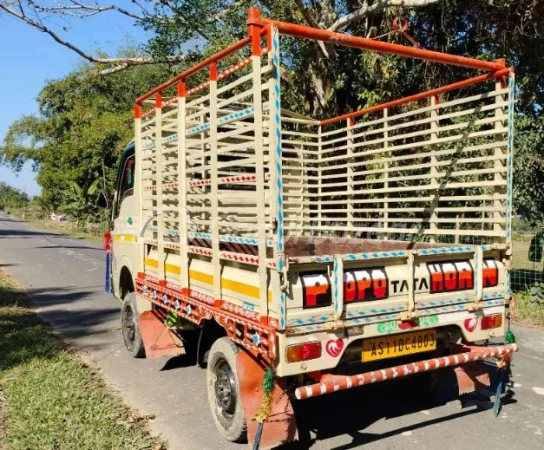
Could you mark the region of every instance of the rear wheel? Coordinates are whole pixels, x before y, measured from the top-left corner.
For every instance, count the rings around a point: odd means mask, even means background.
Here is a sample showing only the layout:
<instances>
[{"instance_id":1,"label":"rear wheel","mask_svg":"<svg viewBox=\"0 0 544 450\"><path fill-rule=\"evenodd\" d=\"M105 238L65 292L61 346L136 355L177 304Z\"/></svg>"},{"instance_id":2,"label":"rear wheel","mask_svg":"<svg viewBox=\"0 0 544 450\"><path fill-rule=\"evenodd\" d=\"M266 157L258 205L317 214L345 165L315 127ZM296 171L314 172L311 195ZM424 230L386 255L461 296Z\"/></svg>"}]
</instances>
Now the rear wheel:
<instances>
[{"instance_id":1,"label":"rear wheel","mask_svg":"<svg viewBox=\"0 0 544 450\"><path fill-rule=\"evenodd\" d=\"M121 310L121 327L124 344L129 353L135 358L141 358L145 357L145 350L140 331L139 316L137 308L136 299L134 292L130 292L125 296Z\"/></svg>"},{"instance_id":2,"label":"rear wheel","mask_svg":"<svg viewBox=\"0 0 544 450\"><path fill-rule=\"evenodd\" d=\"M207 369L207 390L209 403L215 423L220 433L229 441L238 442L245 439L247 427L244 413L240 398L238 378L236 368L236 360L239 348L225 336L216 340L212 345L209 354Z\"/></svg>"}]
</instances>

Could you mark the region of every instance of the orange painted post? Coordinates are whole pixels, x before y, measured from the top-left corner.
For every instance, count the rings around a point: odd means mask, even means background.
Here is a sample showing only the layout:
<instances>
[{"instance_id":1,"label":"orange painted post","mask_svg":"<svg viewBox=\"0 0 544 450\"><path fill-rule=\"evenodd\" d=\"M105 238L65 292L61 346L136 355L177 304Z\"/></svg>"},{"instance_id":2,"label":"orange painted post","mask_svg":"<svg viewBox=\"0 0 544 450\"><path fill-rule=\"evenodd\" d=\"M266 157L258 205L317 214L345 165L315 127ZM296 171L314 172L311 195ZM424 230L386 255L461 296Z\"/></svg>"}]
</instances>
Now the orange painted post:
<instances>
[{"instance_id":1,"label":"orange painted post","mask_svg":"<svg viewBox=\"0 0 544 450\"><path fill-rule=\"evenodd\" d=\"M209 66L213 63L218 61L240 49L252 42L250 37L247 37L227 47L221 51L190 68L168 81L158 86L140 97L135 102L140 105L146 100L155 94L163 91L181 80L186 80L187 78L200 70Z\"/></svg>"}]
</instances>

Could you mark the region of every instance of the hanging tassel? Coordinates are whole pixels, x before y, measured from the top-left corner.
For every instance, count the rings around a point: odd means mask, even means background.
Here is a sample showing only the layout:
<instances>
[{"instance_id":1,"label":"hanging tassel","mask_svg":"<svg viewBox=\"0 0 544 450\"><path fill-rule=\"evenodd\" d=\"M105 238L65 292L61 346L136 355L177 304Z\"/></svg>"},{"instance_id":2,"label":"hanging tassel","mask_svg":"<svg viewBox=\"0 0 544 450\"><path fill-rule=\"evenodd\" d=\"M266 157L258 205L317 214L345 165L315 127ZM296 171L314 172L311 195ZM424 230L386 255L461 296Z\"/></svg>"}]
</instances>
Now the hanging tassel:
<instances>
[{"instance_id":1,"label":"hanging tassel","mask_svg":"<svg viewBox=\"0 0 544 450\"><path fill-rule=\"evenodd\" d=\"M504 385L505 376L510 364L510 357L502 357L497 363L497 367L499 371L499 375L498 382L493 410L495 417L498 417L501 407L501 398L502 392ZM505 335L505 344L512 344L516 342L516 339L514 334L509 328Z\"/></svg>"},{"instance_id":2,"label":"hanging tassel","mask_svg":"<svg viewBox=\"0 0 544 450\"><path fill-rule=\"evenodd\" d=\"M111 293L111 248L112 238L111 231L106 230L103 237L103 246L105 250L106 256L105 280L104 288L106 293Z\"/></svg>"},{"instance_id":3,"label":"hanging tassel","mask_svg":"<svg viewBox=\"0 0 544 450\"><path fill-rule=\"evenodd\" d=\"M498 417L501 408L501 397L502 391L504 384L504 379L505 371L503 368L499 368L499 376L497 388L495 396L495 400L493 409L493 413L495 417Z\"/></svg>"},{"instance_id":4,"label":"hanging tassel","mask_svg":"<svg viewBox=\"0 0 544 450\"><path fill-rule=\"evenodd\" d=\"M110 274L111 276L111 266L110 261L111 257L109 252L107 252L106 255L106 261L105 278L105 282L104 289L106 293L110 293L111 291Z\"/></svg>"},{"instance_id":5,"label":"hanging tassel","mask_svg":"<svg viewBox=\"0 0 544 450\"><path fill-rule=\"evenodd\" d=\"M253 450L259 450L260 442L263 430L264 422L270 415L272 407L272 395L274 390L275 376L274 370L272 368L268 368L264 375L263 384L263 397L262 402L256 417L258 424L253 446Z\"/></svg>"},{"instance_id":6,"label":"hanging tassel","mask_svg":"<svg viewBox=\"0 0 544 450\"><path fill-rule=\"evenodd\" d=\"M508 344L512 344L516 342L516 339L514 333L510 330L508 330L505 335L505 343Z\"/></svg>"}]
</instances>

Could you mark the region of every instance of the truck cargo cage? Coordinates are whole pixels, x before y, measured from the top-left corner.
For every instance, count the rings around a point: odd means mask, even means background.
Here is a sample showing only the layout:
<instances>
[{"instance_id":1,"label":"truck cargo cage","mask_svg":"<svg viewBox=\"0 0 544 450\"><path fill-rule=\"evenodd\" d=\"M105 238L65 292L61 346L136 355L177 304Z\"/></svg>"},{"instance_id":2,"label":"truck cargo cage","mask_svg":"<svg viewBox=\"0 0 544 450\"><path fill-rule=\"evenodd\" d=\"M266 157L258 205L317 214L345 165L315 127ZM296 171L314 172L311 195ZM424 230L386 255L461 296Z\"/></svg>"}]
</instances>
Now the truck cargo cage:
<instances>
[{"instance_id":1,"label":"truck cargo cage","mask_svg":"<svg viewBox=\"0 0 544 450\"><path fill-rule=\"evenodd\" d=\"M335 263L335 270L341 270L341 260L375 258L394 252L408 259L407 252L472 245L506 249L511 239L514 73L501 61L487 62L264 19L254 7L249 12L249 36L186 71L138 99L135 108L136 187L142 194L139 207L144 222L152 220L142 231L140 250L141 272L150 253L156 251L158 280L167 280L168 261L174 254L180 263L172 273L184 292L206 292L211 302L231 297L256 317L269 316L278 319L269 323L281 330L286 327L286 293L287 263ZM483 75L338 117L317 119L281 107L280 35L310 39L486 71ZM224 267L243 268L256 278L253 289L225 279ZM200 264L210 264L210 274L205 276L195 269ZM463 95L473 85L482 85L481 90ZM469 247L476 261L479 247Z\"/></svg>"}]
</instances>

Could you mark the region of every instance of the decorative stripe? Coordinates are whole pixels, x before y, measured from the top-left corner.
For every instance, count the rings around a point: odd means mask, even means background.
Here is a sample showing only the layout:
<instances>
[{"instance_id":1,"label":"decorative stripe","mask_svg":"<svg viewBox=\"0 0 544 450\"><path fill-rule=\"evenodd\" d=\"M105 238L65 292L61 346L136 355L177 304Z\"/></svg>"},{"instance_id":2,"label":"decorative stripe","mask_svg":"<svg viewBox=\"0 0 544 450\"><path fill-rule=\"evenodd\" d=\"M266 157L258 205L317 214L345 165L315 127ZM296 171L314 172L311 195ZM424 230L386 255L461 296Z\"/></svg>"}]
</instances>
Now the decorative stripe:
<instances>
[{"instance_id":1,"label":"decorative stripe","mask_svg":"<svg viewBox=\"0 0 544 450\"><path fill-rule=\"evenodd\" d=\"M218 184L225 184L256 182L256 175L241 175L239 176L234 176L219 178L218 180ZM205 179L203 180L194 180L187 182L188 186L194 187L207 186L212 184L212 179ZM270 173L265 174L265 179L268 180L271 178Z\"/></svg>"},{"instance_id":2,"label":"decorative stripe","mask_svg":"<svg viewBox=\"0 0 544 450\"><path fill-rule=\"evenodd\" d=\"M171 283L167 283L166 286L161 285L156 278L139 273L136 283L136 293L141 297L168 311L172 311L192 322L198 324L213 317L227 332L228 338L255 353L260 354L272 361L276 359L275 331L272 327L264 325L254 319L261 318L258 314L224 301L218 306L210 304L209 299L201 299L196 295L186 296L179 291L180 286L175 286ZM236 333L241 331L241 339Z\"/></svg>"},{"instance_id":3,"label":"decorative stripe","mask_svg":"<svg viewBox=\"0 0 544 450\"><path fill-rule=\"evenodd\" d=\"M393 313L407 310L407 306L405 305L403 306L394 307L388 308L377 308L362 310L350 311L346 312L346 318L350 319L355 318L361 317L361 316L385 314L389 313Z\"/></svg>"},{"instance_id":4,"label":"decorative stripe","mask_svg":"<svg viewBox=\"0 0 544 450\"><path fill-rule=\"evenodd\" d=\"M228 123L241 119L246 118L254 113L255 109L254 107L248 107L246 109L229 114L218 119L218 125L222 125ZM185 133L187 137L207 130L210 128L210 124L211 123L207 122L191 128Z\"/></svg>"},{"instance_id":5,"label":"decorative stripe","mask_svg":"<svg viewBox=\"0 0 544 450\"><path fill-rule=\"evenodd\" d=\"M272 30L272 50L273 72L273 100L275 108L274 114L275 142L275 150L274 157L277 197L277 231L277 253L282 254L284 250L284 225L283 202L282 162L282 147L281 143L282 139L281 130L281 101L280 78L280 63L279 40L279 34L278 29L274 27Z\"/></svg>"},{"instance_id":6,"label":"decorative stripe","mask_svg":"<svg viewBox=\"0 0 544 450\"><path fill-rule=\"evenodd\" d=\"M137 236L135 235L114 235L114 241L120 242L118 241L125 242L137 242Z\"/></svg>"},{"instance_id":7,"label":"decorative stripe","mask_svg":"<svg viewBox=\"0 0 544 450\"><path fill-rule=\"evenodd\" d=\"M417 254L422 256L435 255L440 255L456 253L470 253L474 252L474 246L466 246L464 247L448 247L438 248L422 249L417 252Z\"/></svg>"},{"instance_id":8,"label":"decorative stripe","mask_svg":"<svg viewBox=\"0 0 544 450\"><path fill-rule=\"evenodd\" d=\"M222 288L228 290L250 297L257 299L259 299L259 287L224 278L221 278ZM195 270L189 270L189 277L190 281L197 281L208 285L213 286L213 275ZM181 275L181 267L177 265L165 263L165 271L177 275ZM145 266L156 269L160 266L158 260L147 258L144 261ZM272 291L268 289L268 301L272 301Z\"/></svg>"},{"instance_id":9,"label":"decorative stripe","mask_svg":"<svg viewBox=\"0 0 544 450\"><path fill-rule=\"evenodd\" d=\"M340 255L336 255L334 258L333 269L334 280L333 287L333 295L334 315L337 320L341 317L343 308L343 277L344 273L343 268L343 263Z\"/></svg>"},{"instance_id":10,"label":"decorative stripe","mask_svg":"<svg viewBox=\"0 0 544 450\"><path fill-rule=\"evenodd\" d=\"M464 353L411 363L351 376L334 376L332 380L307 386L297 388L295 391L296 398L300 400L368 384L372 384L393 378L400 378L414 374L435 370L450 366L457 366L462 364L517 352L519 348L517 344L510 344L496 347L469 347L469 351Z\"/></svg>"},{"instance_id":11,"label":"decorative stripe","mask_svg":"<svg viewBox=\"0 0 544 450\"><path fill-rule=\"evenodd\" d=\"M512 220L513 196L513 163L514 141L514 122L515 88L515 76L513 72L510 72L509 79L509 92L508 115L508 146L507 169L507 189L506 212L506 241L511 242Z\"/></svg>"},{"instance_id":12,"label":"decorative stripe","mask_svg":"<svg viewBox=\"0 0 544 450\"><path fill-rule=\"evenodd\" d=\"M332 315L330 314L323 314L321 315L304 318L295 319L288 322L288 326L294 326L313 325L319 323L328 322L326 321L332 320Z\"/></svg>"},{"instance_id":13,"label":"decorative stripe","mask_svg":"<svg viewBox=\"0 0 544 450\"><path fill-rule=\"evenodd\" d=\"M375 252L369 253L351 254L347 254L343 255L343 261L352 261L373 259L396 258L401 257L405 257L409 254L404 251L393 251L391 252Z\"/></svg>"},{"instance_id":14,"label":"decorative stripe","mask_svg":"<svg viewBox=\"0 0 544 450\"><path fill-rule=\"evenodd\" d=\"M459 297L455 298L443 300L436 300L416 303L416 307L421 308L430 308L439 307L456 304L465 303L469 303L472 299L468 297Z\"/></svg>"},{"instance_id":15,"label":"decorative stripe","mask_svg":"<svg viewBox=\"0 0 544 450\"><path fill-rule=\"evenodd\" d=\"M344 321L344 325L347 327L355 325L363 325L383 322L395 320L400 320L400 314L394 313L396 314L382 315L377 315L369 317L361 317L352 319L348 319Z\"/></svg>"},{"instance_id":16,"label":"decorative stripe","mask_svg":"<svg viewBox=\"0 0 544 450\"><path fill-rule=\"evenodd\" d=\"M258 238L250 237L244 237L229 235L220 235L220 242L224 242L241 244L252 245L258 245ZM197 232L188 232L188 238L191 239L199 238L202 239L211 240L213 236L209 233ZM267 239L267 246L271 247L275 244L272 239Z\"/></svg>"}]
</instances>

